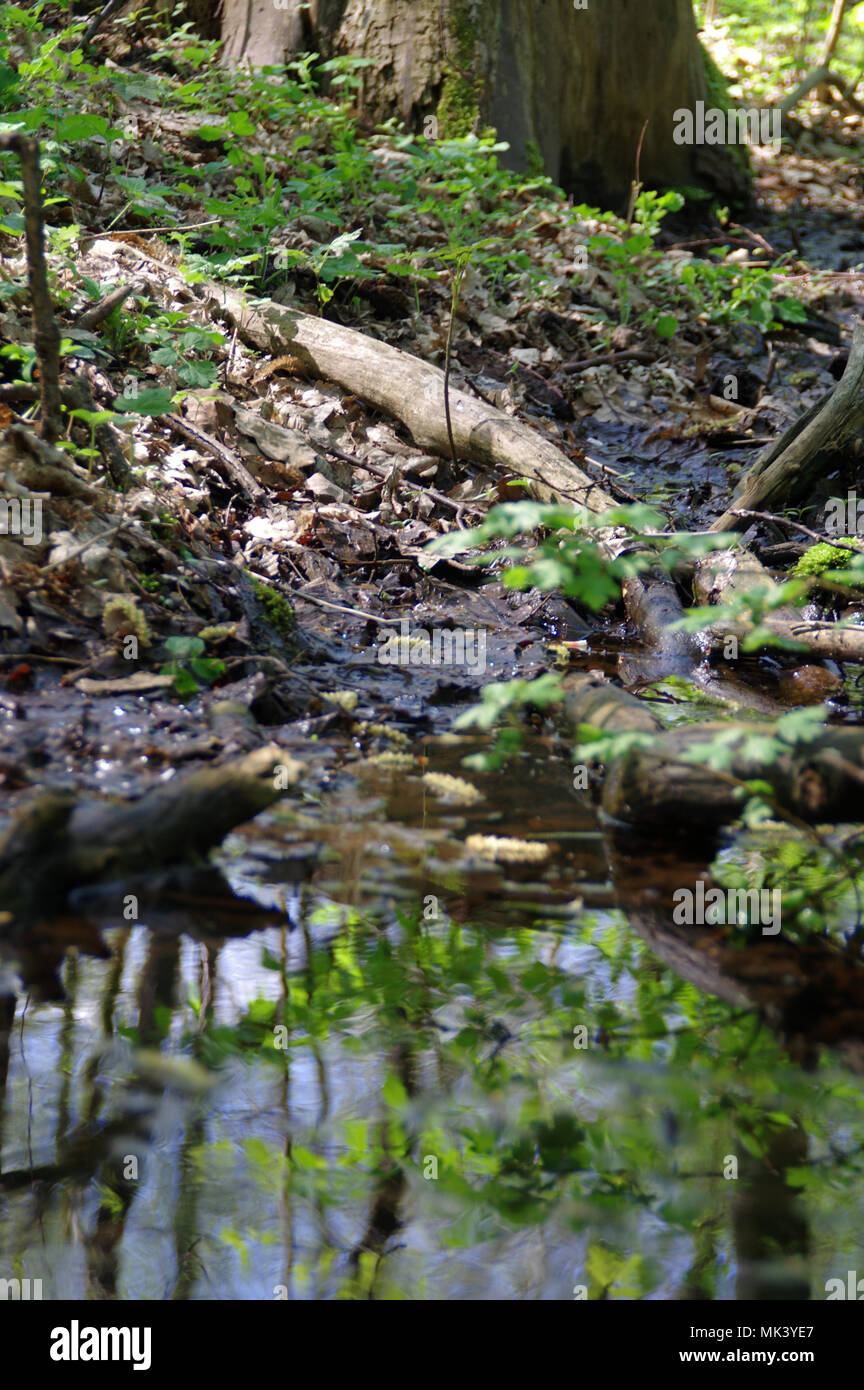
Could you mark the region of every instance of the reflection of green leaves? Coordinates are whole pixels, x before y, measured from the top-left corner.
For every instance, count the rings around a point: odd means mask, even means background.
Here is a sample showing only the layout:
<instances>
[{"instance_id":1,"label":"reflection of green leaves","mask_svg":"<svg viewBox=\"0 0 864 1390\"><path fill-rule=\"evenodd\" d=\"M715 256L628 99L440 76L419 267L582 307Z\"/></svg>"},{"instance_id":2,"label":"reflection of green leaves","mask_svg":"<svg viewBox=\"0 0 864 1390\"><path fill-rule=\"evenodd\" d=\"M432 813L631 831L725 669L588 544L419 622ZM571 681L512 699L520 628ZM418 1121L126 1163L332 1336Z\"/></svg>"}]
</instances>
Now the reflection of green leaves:
<instances>
[{"instance_id":1,"label":"reflection of green leaves","mask_svg":"<svg viewBox=\"0 0 864 1390\"><path fill-rule=\"evenodd\" d=\"M387 1078L382 1088L382 1097L389 1108L399 1109L403 1108L407 1102L408 1097L403 1083L395 1074L391 1073Z\"/></svg>"},{"instance_id":2,"label":"reflection of green leaves","mask_svg":"<svg viewBox=\"0 0 864 1390\"><path fill-rule=\"evenodd\" d=\"M235 1060L335 1078L369 1069L368 1112L358 1117L355 1102L334 1109L323 1128L312 1113L293 1127L290 1154L268 1134L248 1137L243 1146L251 1180L268 1197L288 1193L298 1214L374 1204L394 1181L410 1184L412 1210L440 1248L476 1250L482 1242L506 1241L518 1227L543 1227L555 1240L573 1228L585 1233L586 1258L570 1280L585 1282L591 1298L641 1299L658 1289L664 1240L699 1242L705 1223L718 1221L719 1154L738 1153L763 1162L780 1132L793 1134L805 1113L817 1154L823 1152L829 1106L847 1127L860 1121L864 1101L857 1087L829 1089L791 1066L768 1031L660 967L646 970L644 952L620 914L580 915L567 928L601 966L594 983L551 955L538 958L540 935L516 928L502 940L487 929L402 913L397 931L382 938L379 924L333 910L324 914L328 934L310 942L306 963L281 960L283 1000L255 999L234 1027L191 1026L208 1066ZM800 1168L821 1198L842 1167ZM712 1291L716 1272L712 1263L692 1279L703 1294ZM574 1022L585 1025L590 1046L579 1052L572 1045ZM232 1231L239 1251L260 1237L251 1227ZM273 1027L288 1028L288 1051L273 1048ZM412 1085L409 1130L403 1063L409 1057ZM717 1177L715 1184L683 1179L680 1168ZM849 1157L847 1184L860 1180L861 1158ZM599 1089L605 1098L601 1108L585 1100ZM676 1143L670 1148L666 1122L676 1125ZM435 1174L423 1172L428 1158L436 1159ZM281 965L271 949L268 966Z\"/></svg>"},{"instance_id":3,"label":"reflection of green leaves","mask_svg":"<svg viewBox=\"0 0 864 1390\"><path fill-rule=\"evenodd\" d=\"M588 1248L585 1264L585 1269L589 1285L589 1298L613 1297L639 1299L647 1290L643 1282L645 1273L642 1254L628 1255L613 1250L606 1245L594 1244Z\"/></svg>"}]
</instances>

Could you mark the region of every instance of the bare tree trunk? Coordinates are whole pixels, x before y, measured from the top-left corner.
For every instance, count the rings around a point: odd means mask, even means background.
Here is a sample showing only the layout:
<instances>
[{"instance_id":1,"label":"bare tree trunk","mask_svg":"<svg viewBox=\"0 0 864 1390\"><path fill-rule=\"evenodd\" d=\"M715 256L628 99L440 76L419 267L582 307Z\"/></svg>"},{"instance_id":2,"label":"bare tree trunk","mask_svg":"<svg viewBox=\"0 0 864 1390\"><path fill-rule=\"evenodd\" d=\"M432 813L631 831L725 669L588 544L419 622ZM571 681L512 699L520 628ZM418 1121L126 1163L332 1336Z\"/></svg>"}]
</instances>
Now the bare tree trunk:
<instances>
[{"instance_id":1,"label":"bare tree trunk","mask_svg":"<svg viewBox=\"0 0 864 1390\"><path fill-rule=\"evenodd\" d=\"M611 0L579 6L568 0L411 0L281 0L285 8L276 9L272 0L224 0L222 31L226 61L263 67L302 49L323 55L350 54L371 60L362 71L361 106L372 120L399 116L409 127L434 138L461 136L491 127L510 145L508 161L514 169L543 169L569 191L614 205L627 197L641 131L647 120L640 164L641 180L652 186L698 185L743 198L748 193L747 164L723 145L676 144L674 112L710 102L691 0Z\"/></svg>"},{"instance_id":2,"label":"bare tree trunk","mask_svg":"<svg viewBox=\"0 0 864 1390\"><path fill-rule=\"evenodd\" d=\"M836 48L840 35L843 20L847 6L847 0L833 0L832 12L823 48L818 61L818 67L828 66Z\"/></svg>"}]
</instances>

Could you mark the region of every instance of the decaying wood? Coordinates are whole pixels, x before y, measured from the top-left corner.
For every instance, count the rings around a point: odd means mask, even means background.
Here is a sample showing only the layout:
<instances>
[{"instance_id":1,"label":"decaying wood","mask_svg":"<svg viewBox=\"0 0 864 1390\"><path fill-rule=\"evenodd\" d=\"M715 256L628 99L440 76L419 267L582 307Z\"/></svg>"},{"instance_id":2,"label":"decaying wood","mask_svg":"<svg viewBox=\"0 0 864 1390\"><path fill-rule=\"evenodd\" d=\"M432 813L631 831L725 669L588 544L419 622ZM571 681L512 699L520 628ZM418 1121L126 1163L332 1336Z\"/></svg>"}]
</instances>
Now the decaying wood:
<instances>
[{"instance_id":1,"label":"decaying wood","mask_svg":"<svg viewBox=\"0 0 864 1390\"><path fill-rule=\"evenodd\" d=\"M76 798L71 792L51 790L42 793L18 818L0 843L0 905L21 924L57 905L72 888L101 881L121 880L201 855L222 841L226 834L275 802L301 776L304 766L271 744L222 765L205 767L156 788L134 802Z\"/></svg>"},{"instance_id":2,"label":"decaying wood","mask_svg":"<svg viewBox=\"0 0 864 1390\"><path fill-rule=\"evenodd\" d=\"M789 506L806 492L823 457L837 452L858 437L864 429L864 326L859 323L855 329L851 351L843 376L835 388L808 411L762 453L748 472L728 509L710 527L714 532L741 530L747 521L735 513L740 510Z\"/></svg>"},{"instance_id":3,"label":"decaying wood","mask_svg":"<svg viewBox=\"0 0 864 1390\"><path fill-rule=\"evenodd\" d=\"M140 293L146 284L143 280L134 280L121 285L116 288L78 316L74 322L77 329L91 330L101 323L131 295Z\"/></svg>"},{"instance_id":4,"label":"decaying wood","mask_svg":"<svg viewBox=\"0 0 864 1390\"><path fill-rule=\"evenodd\" d=\"M595 673L572 672L566 675L562 683L565 692L561 710L564 722L575 735L579 725L586 725L610 733L638 732L652 734L662 732L663 726L647 704Z\"/></svg>"},{"instance_id":5,"label":"decaying wood","mask_svg":"<svg viewBox=\"0 0 864 1390\"><path fill-rule=\"evenodd\" d=\"M210 455L216 463L218 470L229 483L240 488L254 501L266 497L266 490L251 474L234 451L177 414L170 414L165 417L166 423L179 435L196 445Z\"/></svg>"},{"instance_id":6,"label":"decaying wood","mask_svg":"<svg viewBox=\"0 0 864 1390\"><path fill-rule=\"evenodd\" d=\"M622 590L629 620L635 625L644 650L639 654L629 654L619 662L620 673L627 682L656 680L665 675L689 673L702 657L695 635L675 625L684 617L684 609L675 585L667 576L656 573L649 573L624 581Z\"/></svg>"},{"instance_id":7,"label":"decaying wood","mask_svg":"<svg viewBox=\"0 0 864 1390\"><path fill-rule=\"evenodd\" d=\"M237 291L211 283L215 310L225 316L247 342L276 357L290 352L310 372L332 381L403 422L420 448L448 458L451 448L445 409L444 373L433 365L360 332L265 300L249 301ZM449 391L452 436L459 455L474 463L499 466L530 480L534 496L542 501L580 504L593 513L612 509L616 502L561 451L531 427L462 392ZM672 583L663 575L637 577L624 582L624 600L636 628L647 631L647 645L652 649L657 674L690 668L697 654L692 635L668 629L683 613ZM619 544L610 535L605 546L612 557Z\"/></svg>"}]
</instances>

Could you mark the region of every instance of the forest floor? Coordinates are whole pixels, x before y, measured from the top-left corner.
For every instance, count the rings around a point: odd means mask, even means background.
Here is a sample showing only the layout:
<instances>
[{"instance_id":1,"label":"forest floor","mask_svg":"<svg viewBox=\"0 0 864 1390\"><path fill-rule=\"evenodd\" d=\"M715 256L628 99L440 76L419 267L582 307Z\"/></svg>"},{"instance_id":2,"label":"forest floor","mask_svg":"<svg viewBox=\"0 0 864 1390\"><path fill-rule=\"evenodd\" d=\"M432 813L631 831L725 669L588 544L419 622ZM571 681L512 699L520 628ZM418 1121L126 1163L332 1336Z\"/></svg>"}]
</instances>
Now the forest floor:
<instances>
[{"instance_id":1,"label":"forest floor","mask_svg":"<svg viewBox=\"0 0 864 1390\"><path fill-rule=\"evenodd\" d=\"M682 688L675 663L647 681L637 662L642 638L614 604L569 602L554 588L513 589L505 573L427 551L429 541L481 520L495 503L525 497L528 484L511 470L419 449L406 426L289 353L259 351L219 307L213 276L241 276L248 293L352 329L443 368L450 342L449 386L528 424L621 503L650 503L677 533L706 527L724 509L756 450L781 433L842 376L864 289L858 114L820 109L777 154L754 150L754 207L746 221L699 219L651 193L639 195L633 225L567 201L545 180L508 175L483 144L418 148L413 138L361 135L342 106L317 96L301 63L287 103L252 125L244 111L271 99L267 83L251 83L246 109L213 72L203 95L186 96L182 70L205 55L178 39L137 41L118 29L99 42L118 69L110 84L114 126L136 137L120 169L106 135L107 90L91 78L75 160L62 176L63 214L49 244L67 369L86 382L93 408L73 414L54 467L6 445L6 485L38 487L45 516L38 540L2 540L0 772L7 825L38 790L139 797L178 771L270 746L304 760L303 796L316 807L332 790L382 791L409 824L423 818L428 797L480 799L446 858L488 879L477 831L552 832L553 825L512 798L512 778L489 762L484 793L448 781L489 737L452 733L453 722L490 683L529 680L548 670L593 670L654 701L674 724L677 703L689 714L713 672L705 662ZM769 716L831 696L834 720L860 722L859 670L771 651L742 658L723 695L732 711ZM3 336L14 364L24 305L21 244L6 231ZM779 575L809 549L804 536L757 522L745 534ZM569 782L566 741L535 712L523 726L560 758L557 781ZM123 491L114 487L100 452L106 425L129 468ZM7 423L34 414L14 374L2 391ZM821 481L823 497L855 483L855 462ZM432 657L436 642L465 641L462 659ZM550 867L548 895L561 904L574 895ZM170 238L147 227L155 212L181 229ZM692 296L681 295L682 267L694 267ZM208 113L217 98L228 102L228 116ZM429 869L415 864L415 895Z\"/></svg>"}]
</instances>

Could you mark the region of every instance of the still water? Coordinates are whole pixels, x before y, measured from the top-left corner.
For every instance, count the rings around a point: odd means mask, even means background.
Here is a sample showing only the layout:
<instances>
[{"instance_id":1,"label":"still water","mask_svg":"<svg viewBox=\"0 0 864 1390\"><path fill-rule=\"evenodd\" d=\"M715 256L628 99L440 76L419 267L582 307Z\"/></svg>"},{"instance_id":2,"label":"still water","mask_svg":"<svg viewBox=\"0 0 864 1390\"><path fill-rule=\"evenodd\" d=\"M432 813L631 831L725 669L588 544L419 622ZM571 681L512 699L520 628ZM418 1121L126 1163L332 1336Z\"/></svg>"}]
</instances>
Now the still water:
<instances>
[{"instance_id":1,"label":"still water","mask_svg":"<svg viewBox=\"0 0 864 1390\"><path fill-rule=\"evenodd\" d=\"M484 801L468 807L440 802L415 775L370 765L332 776L327 793L284 803L226 842L216 874L142 890L132 922L97 897L5 958L0 1013L0 1277L41 1279L45 1299L646 1299L826 1298L826 1282L864 1268L861 1083L839 1056L823 1050L803 1069L752 1012L710 994L654 957L616 904L602 827L569 787L567 766L538 745L487 781ZM487 866L464 851L471 834L515 835L551 846L545 865ZM458 774L462 749L441 745L434 766ZM659 866L647 860L636 868L649 895Z\"/></svg>"}]
</instances>

